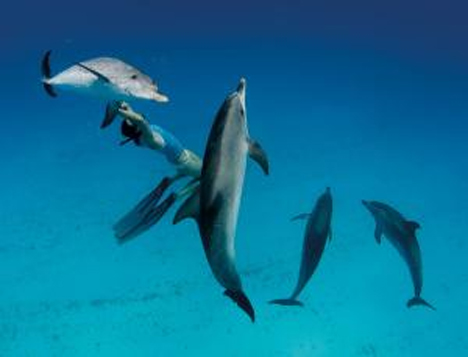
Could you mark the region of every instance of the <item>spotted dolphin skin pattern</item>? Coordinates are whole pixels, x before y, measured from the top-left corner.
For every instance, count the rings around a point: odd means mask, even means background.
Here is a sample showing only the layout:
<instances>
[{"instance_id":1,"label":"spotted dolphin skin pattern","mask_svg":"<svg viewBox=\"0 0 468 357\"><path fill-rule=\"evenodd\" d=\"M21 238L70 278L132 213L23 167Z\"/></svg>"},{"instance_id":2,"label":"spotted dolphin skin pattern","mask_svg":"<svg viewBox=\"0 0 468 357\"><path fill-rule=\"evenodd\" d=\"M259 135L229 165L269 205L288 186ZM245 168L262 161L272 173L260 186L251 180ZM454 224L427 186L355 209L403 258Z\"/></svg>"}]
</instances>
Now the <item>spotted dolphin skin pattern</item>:
<instances>
[{"instance_id":1,"label":"spotted dolphin skin pattern","mask_svg":"<svg viewBox=\"0 0 468 357\"><path fill-rule=\"evenodd\" d=\"M126 100L139 99L150 100L158 102L168 102L168 97L158 92L158 87L155 81L146 74L134 67L117 58L105 57L101 57L79 62L53 76L50 64L51 51L47 51L43 57L41 66L42 76L42 81L44 88L49 95L53 97L57 96L56 88L100 97L109 100Z\"/></svg>"}]
</instances>

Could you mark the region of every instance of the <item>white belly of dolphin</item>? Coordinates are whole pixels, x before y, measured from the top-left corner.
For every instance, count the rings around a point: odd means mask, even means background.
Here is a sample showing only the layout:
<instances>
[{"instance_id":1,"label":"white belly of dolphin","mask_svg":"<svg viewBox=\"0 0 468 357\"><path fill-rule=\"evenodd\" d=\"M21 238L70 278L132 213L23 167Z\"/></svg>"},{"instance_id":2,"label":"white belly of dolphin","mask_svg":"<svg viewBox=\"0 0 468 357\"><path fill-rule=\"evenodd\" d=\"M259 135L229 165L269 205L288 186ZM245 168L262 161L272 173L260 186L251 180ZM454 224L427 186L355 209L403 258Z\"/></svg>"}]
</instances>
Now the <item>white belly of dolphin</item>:
<instances>
[{"instance_id":1,"label":"white belly of dolphin","mask_svg":"<svg viewBox=\"0 0 468 357\"><path fill-rule=\"evenodd\" d=\"M92 96L105 99L127 99L131 97L117 87L108 83L104 83L98 79L93 74L86 70L77 66L74 66L45 81L49 84L59 89Z\"/></svg>"}]
</instances>

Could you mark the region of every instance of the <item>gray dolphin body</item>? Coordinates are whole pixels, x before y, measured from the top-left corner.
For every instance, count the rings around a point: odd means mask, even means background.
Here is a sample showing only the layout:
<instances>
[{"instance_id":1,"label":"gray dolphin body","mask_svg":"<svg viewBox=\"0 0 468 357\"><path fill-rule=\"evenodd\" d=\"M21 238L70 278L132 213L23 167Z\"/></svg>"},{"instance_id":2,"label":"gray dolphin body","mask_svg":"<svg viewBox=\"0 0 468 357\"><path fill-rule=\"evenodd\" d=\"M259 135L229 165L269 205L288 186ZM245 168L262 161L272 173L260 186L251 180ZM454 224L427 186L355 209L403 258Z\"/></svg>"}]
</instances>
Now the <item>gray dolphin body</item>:
<instances>
[{"instance_id":1,"label":"gray dolphin body","mask_svg":"<svg viewBox=\"0 0 468 357\"><path fill-rule=\"evenodd\" d=\"M300 219L308 219L304 235L302 254L299 276L296 286L291 296L286 299L279 299L270 301L269 303L290 306L303 306L303 303L297 300L298 297L314 273L320 261L323 254L327 239L331 239L331 223L333 207L331 193L329 187L318 199L311 214L302 214L293 218L293 220Z\"/></svg>"},{"instance_id":2,"label":"gray dolphin body","mask_svg":"<svg viewBox=\"0 0 468 357\"><path fill-rule=\"evenodd\" d=\"M56 75L52 75L50 64L50 59L51 51L48 51L43 57L41 69L42 71L42 81L44 88L49 95L53 97L57 96L55 88L72 91L79 93L95 96L105 99L111 102L108 106L106 112L106 117L101 127L108 126L113 120L117 114L115 101L120 101L136 99L152 100L158 102L168 102L168 97L158 92L157 84L147 75L138 69L118 59L109 57L101 57L79 62L64 70Z\"/></svg>"},{"instance_id":3,"label":"gray dolphin body","mask_svg":"<svg viewBox=\"0 0 468 357\"><path fill-rule=\"evenodd\" d=\"M421 293L423 284L423 273L421 251L416 236L416 230L421 226L416 222L406 220L403 215L387 204L375 201L367 201L363 200L362 202L375 219L376 225L374 236L379 245L384 235L396 249L407 265L413 281L414 289L414 297L407 302L408 307L419 305L423 305L435 310L435 308L421 297Z\"/></svg>"},{"instance_id":4,"label":"gray dolphin body","mask_svg":"<svg viewBox=\"0 0 468 357\"><path fill-rule=\"evenodd\" d=\"M246 158L248 154L260 164L266 175L269 170L267 157L259 144L249 138L247 126L245 103L245 80L241 79L238 89L224 101L216 116L210 132L205 151L199 189L183 203L176 214L174 220L174 225L185 218L194 218L197 223L206 257L212 272L217 281L225 288L225 295L229 297L248 314L252 321L256 320L253 307L243 290L241 280L236 268L235 259L235 238L238 214L241 200L246 166Z\"/></svg>"}]
</instances>

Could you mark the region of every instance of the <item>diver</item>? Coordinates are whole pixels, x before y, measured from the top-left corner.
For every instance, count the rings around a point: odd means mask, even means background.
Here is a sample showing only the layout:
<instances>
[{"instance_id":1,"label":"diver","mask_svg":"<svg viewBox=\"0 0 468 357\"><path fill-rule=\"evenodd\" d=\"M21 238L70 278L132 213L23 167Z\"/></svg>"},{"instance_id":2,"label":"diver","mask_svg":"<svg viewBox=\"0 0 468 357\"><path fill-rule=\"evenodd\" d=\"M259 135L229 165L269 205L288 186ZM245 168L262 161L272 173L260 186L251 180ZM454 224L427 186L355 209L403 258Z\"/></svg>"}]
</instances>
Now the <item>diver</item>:
<instances>
[{"instance_id":1,"label":"diver","mask_svg":"<svg viewBox=\"0 0 468 357\"><path fill-rule=\"evenodd\" d=\"M184 148L180 141L169 132L154 124L150 124L144 116L134 111L127 102L121 102L117 112L124 118L121 125L121 133L126 139L119 144L124 145L133 141L135 145L147 148L161 152L171 164L175 165L178 174L182 176L190 176L196 178L200 176L202 165L202 160L190 150Z\"/></svg>"},{"instance_id":2,"label":"diver","mask_svg":"<svg viewBox=\"0 0 468 357\"><path fill-rule=\"evenodd\" d=\"M185 148L177 138L167 131L156 125L150 124L146 118L132 109L128 103L120 101L113 103L110 109L113 113L113 117L118 116L122 117L121 133L125 139L119 143L123 145L133 142L135 145L157 151L164 155L168 162L175 166L176 172L173 176L164 177L154 190L147 195L128 213L115 224L113 228L116 237L119 243L123 243L141 234L157 223L168 210L177 200L191 194L198 186L203 161L191 151ZM162 203L158 204L165 191L174 183L182 178L192 178L181 190L172 192Z\"/></svg>"}]
</instances>

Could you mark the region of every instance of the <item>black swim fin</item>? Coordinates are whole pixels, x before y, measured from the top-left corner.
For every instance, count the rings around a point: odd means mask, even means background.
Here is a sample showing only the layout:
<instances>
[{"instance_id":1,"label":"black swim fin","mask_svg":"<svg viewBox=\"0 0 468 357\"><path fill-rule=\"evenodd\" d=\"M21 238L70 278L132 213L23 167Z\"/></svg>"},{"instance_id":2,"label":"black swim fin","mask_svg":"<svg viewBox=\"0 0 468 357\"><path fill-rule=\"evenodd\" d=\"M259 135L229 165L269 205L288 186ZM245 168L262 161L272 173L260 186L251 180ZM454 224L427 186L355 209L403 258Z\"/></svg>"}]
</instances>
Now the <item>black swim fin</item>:
<instances>
[{"instance_id":1,"label":"black swim fin","mask_svg":"<svg viewBox=\"0 0 468 357\"><path fill-rule=\"evenodd\" d=\"M161 204L153 208L138 222L127 230L123 232L115 232L115 236L120 244L124 243L135 238L148 230L158 222L175 202L178 196L174 193L171 193Z\"/></svg>"},{"instance_id":2,"label":"black swim fin","mask_svg":"<svg viewBox=\"0 0 468 357\"><path fill-rule=\"evenodd\" d=\"M250 318L252 322L255 322L255 312L251 303L246 295L241 291L239 291L225 290L224 295L228 297L238 305Z\"/></svg>"},{"instance_id":3,"label":"black swim fin","mask_svg":"<svg viewBox=\"0 0 468 357\"><path fill-rule=\"evenodd\" d=\"M430 309L435 311L436 309L435 307L420 297L417 296L412 298L407 302L407 307L409 308L415 306L425 306L429 308Z\"/></svg>"},{"instance_id":4,"label":"black swim fin","mask_svg":"<svg viewBox=\"0 0 468 357\"><path fill-rule=\"evenodd\" d=\"M158 222L162 217L176 201L177 199L177 194L173 192L159 205L152 209L145 217L143 221L143 222L148 228L152 226Z\"/></svg>"},{"instance_id":5,"label":"black swim fin","mask_svg":"<svg viewBox=\"0 0 468 357\"><path fill-rule=\"evenodd\" d=\"M141 230L141 225L145 225L145 219L148 220L148 215L154 210L165 191L180 177L175 176L173 177L164 177L154 189L148 194L129 212L116 223L113 227L114 233L119 243L123 243L137 236L147 229Z\"/></svg>"},{"instance_id":6,"label":"black swim fin","mask_svg":"<svg viewBox=\"0 0 468 357\"><path fill-rule=\"evenodd\" d=\"M272 300L268 303L273 304L274 304L286 306L298 306L303 307L304 305L302 302L294 299L274 299L276 300Z\"/></svg>"},{"instance_id":7,"label":"black swim fin","mask_svg":"<svg viewBox=\"0 0 468 357\"><path fill-rule=\"evenodd\" d=\"M41 71L43 79L43 86L47 94L52 97L57 97L57 95L53 88L53 86L46 82L52 77L51 71L50 62L51 49L50 51L47 51L43 57L41 65Z\"/></svg>"}]
</instances>

